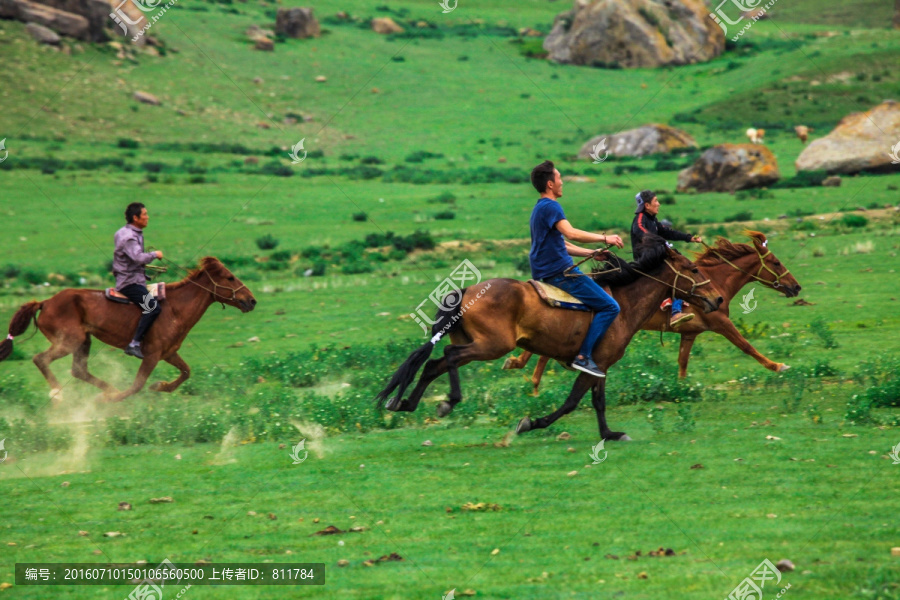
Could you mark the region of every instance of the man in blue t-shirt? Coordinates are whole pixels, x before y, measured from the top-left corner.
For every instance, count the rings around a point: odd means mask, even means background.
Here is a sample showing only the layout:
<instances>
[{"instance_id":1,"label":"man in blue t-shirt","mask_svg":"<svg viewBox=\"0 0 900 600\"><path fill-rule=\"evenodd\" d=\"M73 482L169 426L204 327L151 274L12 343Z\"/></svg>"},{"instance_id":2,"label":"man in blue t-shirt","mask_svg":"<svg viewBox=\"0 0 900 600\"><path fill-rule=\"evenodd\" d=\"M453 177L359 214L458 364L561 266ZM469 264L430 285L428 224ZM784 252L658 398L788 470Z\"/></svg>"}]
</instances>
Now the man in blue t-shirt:
<instances>
[{"instance_id":1,"label":"man in blue t-shirt","mask_svg":"<svg viewBox=\"0 0 900 600\"><path fill-rule=\"evenodd\" d=\"M532 184L542 196L534 207L530 221L532 246L529 257L533 278L562 289L580 300L594 311L594 316L578 355L571 367L598 377L605 377L592 358L593 349L619 313L619 304L588 276L583 276L578 268L572 269L568 278L563 272L574 264L570 256L585 257L591 256L599 252L574 245L567 240L584 243L606 243L621 248L625 245L618 235L600 235L574 228L566 218L558 199L562 197L563 183L559 172L551 161L545 161L533 169L531 175Z\"/></svg>"}]
</instances>

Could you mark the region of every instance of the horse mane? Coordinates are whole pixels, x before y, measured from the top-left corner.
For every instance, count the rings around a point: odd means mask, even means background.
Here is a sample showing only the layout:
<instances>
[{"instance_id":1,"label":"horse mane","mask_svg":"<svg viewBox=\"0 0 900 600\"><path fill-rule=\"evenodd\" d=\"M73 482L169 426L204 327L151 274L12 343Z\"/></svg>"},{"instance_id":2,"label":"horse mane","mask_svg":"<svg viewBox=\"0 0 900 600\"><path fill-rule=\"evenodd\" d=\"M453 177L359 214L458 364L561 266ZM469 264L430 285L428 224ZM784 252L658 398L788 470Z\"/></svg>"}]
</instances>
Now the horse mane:
<instances>
[{"instance_id":1,"label":"horse mane","mask_svg":"<svg viewBox=\"0 0 900 600\"><path fill-rule=\"evenodd\" d=\"M662 266L669 253L669 247L663 238L657 235L647 233L639 245L641 249L638 260L628 262L614 255L607 261L610 267L618 270L592 275L595 282L602 286L619 287L630 284L642 276L642 273L652 273L659 270Z\"/></svg>"},{"instance_id":2,"label":"horse mane","mask_svg":"<svg viewBox=\"0 0 900 600\"><path fill-rule=\"evenodd\" d=\"M748 254L756 252L757 248L764 246L767 240L765 235L760 232L747 229L743 231L743 234L751 238L753 245L742 243L734 243L723 237L718 237L714 245L702 252L696 253L695 263L701 266L713 266L721 264L723 256L726 260L733 260L738 259Z\"/></svg>"},{"instance_id":3,"label":"horse mane","mask_svg":"<svg viewBox=\"0 0 900 600\"><path fill-rule=\"evenodd\" d=\"M210 256L206 256L201 259L197 268L190 270L184 278L179 281L166 284L166 290L172 290L177 289L188 283L193 278L206 270L213 268L217 265L221 265L221 263L216 257Z\"/></svg>"}]
</instances>

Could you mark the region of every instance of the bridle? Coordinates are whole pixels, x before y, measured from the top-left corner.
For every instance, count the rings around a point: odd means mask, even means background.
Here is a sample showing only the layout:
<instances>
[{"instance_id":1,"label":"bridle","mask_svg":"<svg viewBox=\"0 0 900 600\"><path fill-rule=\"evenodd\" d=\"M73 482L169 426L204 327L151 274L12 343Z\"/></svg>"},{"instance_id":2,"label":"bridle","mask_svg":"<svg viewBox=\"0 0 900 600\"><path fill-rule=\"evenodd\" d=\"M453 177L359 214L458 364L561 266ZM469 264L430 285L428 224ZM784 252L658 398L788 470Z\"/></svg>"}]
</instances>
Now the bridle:
<instances>
[{"instance_id":1,"label":"bridle","mask_svg":"<svg viewBox=\"0 0 900 600\"><path fill-rule=\"evenodd\" d=\"M201 285L197 282L189 278L190 282L204 290L213 294L214 301L220 302L224 311L226 301L232 301L237 302L236 293L247 286L243 284L237 288L231 288L222 284L217 283L212 277L206 269L202 270L209 278L215 289L211 290ZM217 291L219 287L221 287L227 290L231 291L231 296L224 301L215 299L219 296Z\"/></svg>"},{"instance_id":2,"label":"bridle","mask_svg":"<svg viewBox=\"0 0 900 600\"><path fill-rule=\"evenodd\" d=\"M755 244L753 244L753 248L760 260L760 265L755 275L742 269L724 257L714 248L703 242L704 246L721 260L735 269L741 272L763 284L770 285L774 289L778 289L785 286L780 283L780 279L791 273L786 267L783 273L779 274L766 264L765 259L770 255L772 255L772 251L767 248L767 241L761 243L767 252L763 255ZM772 274L774 281L764 279L759 275L765 270Z\"/></svg>"},{"instance_id":3,"label":"bridle","mask_svg":"<svg viewBox=\"0 0 900 600\"><path fill-rule=\"evenodd\" d=\"M221 303L224 311L226 301L231 301L237 302L236 293L247 287L243 284L236 288L231 288L225 285L217 283L212 277L206 269L202 269L202 273L206 274L213 286L213 290L208 288L191 278L188 278L187 281L208 292L213 295L213 301ZM219 295L217 289L221 287L231 292L231 296L222 300L216 299ZM189 270L168 259L162 259L169 263L191 275ZM222 297L225 297L223 293Z\"/></svg>"}]
</instances>

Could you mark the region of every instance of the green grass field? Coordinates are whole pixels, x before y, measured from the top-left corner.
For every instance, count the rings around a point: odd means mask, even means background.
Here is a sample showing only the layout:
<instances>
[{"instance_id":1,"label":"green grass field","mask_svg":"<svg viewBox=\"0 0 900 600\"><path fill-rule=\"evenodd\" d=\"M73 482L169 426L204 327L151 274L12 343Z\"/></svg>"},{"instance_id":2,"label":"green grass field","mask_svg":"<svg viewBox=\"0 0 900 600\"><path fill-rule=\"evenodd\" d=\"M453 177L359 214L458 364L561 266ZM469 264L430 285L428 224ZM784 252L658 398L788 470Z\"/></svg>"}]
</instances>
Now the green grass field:
<instances>
[{"instance_id":1,"label":"green grass field","mask_svg":"<svg viewBox=\"0 0 900 600\"><path fill-rule=\"evenodd\" d=\"M897 96L899 36L888 1L784 0L723 56L707 63L669 69L611 70L557 65L523 55L534 41L515 32L527 26L545 33L567 3L483 1L442 15L437 2L329 0L314 6L324 30L320 39L279 41L273 53L255 51L243 31L275 21L269 3L180 2L150 30L164 41L164 56L118 57L110 46L79 44L69 55L37 46L18 22L0 21L0 132L10 156L0 166L0 327L27 300L45 298L67 287L108 287L113 234L129 201L144 201L151 215L146 244L167 253L170 282L205 255L222 257L260 301L249 315L212 306L181 348L193 377L171 396L144 391L118 405L98 404L96 390L71 379L69 357L53 364L66 400L54 407L31 357L48 345L42 336L17 338L14 354L0 365L0 436L9 455L0 465L3 496L0 584L13 583L15 562L322 562L328 570L324 587L192 587L183 598L438 598L453 589L460 598L725 598L763 560L789 559L797 566L763 596L784 598L900 599L897 466L889 455L900 443L898 173L844 177L839 188L797 182L794 161L802 150L793 125L815 126L812 139L825 134L844 116ZM463 401L447 420L433 417L447 390L446 377L434 383L417 414L382 414L371 401L401 361L426 338L408 314L465 258L484 276L526 279L532 167L546 157L585 182L568 182L562 204L575 227L627 234L637 191L650 187L666 198L661 214L683 230L740 241L745 226L768 234L770 247L803 286L804 307L757 285L757 309L746 315L733 302L730 316L756 348L793 369L772 375L725 340L706 333L695 345L687 381L675 380L678 336L643 332L609 375L610 423L636 441L608 445L606 461L591 465L590 452L599 440L590 401L544 432L510 435L520 417L545 415L563 402L573 374L551 364L537 398L524 372L501 371L502 360L462 368ZM764 127L783 183L758 194L674 193L678 174L697 152L593 163L573 158L588 138L653 122L684 128L704 146L744 140L748 126ZM0 593L23 598L126 598L132 586L13 587ZM138 362L95 342L91 371L123 389L133 378ZM387 37L363 26L375 16L390 16L418 35ZM423 249L384 242L388 233L429 241ZM309 157L292 166L287 151L302 138ZM305 438L309 460L293 465L289 449ZM136 90L154 93L163 104L149 107L131 99ZM150 382L175 377L173 367L161 365ZM364 531L314 536L327 526ZM276 248L260 249L258 239L277 239ZM662 546L675 556L648 556ZM395 552L403 561L377 561Z\"/></svg>"}]
</instances>

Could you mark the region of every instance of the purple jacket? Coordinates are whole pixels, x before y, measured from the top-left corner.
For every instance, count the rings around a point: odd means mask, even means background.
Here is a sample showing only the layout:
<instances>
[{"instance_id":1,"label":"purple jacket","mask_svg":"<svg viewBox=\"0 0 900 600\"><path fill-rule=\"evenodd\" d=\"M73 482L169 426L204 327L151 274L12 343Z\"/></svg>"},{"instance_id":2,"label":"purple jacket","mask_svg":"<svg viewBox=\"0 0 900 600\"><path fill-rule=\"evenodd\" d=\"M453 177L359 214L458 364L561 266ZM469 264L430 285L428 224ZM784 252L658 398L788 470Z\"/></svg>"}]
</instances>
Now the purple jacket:
<instances>
[{"instance_id":1,"label":"purple jacket","mask_svg":"<svg viewBox=\"0 0 900 600\"><path fill-rule=\"evenodd\" d=\"M113 272L116 278L116 289L120 290L125 287L132 284L146 285L147 280L144 270L144 265L148 264L156 258L155 253L144 253L144 242L142 230L128 223L117 231L114 237L115 247L113 262Z\"/></svg>"}]
</instances>

